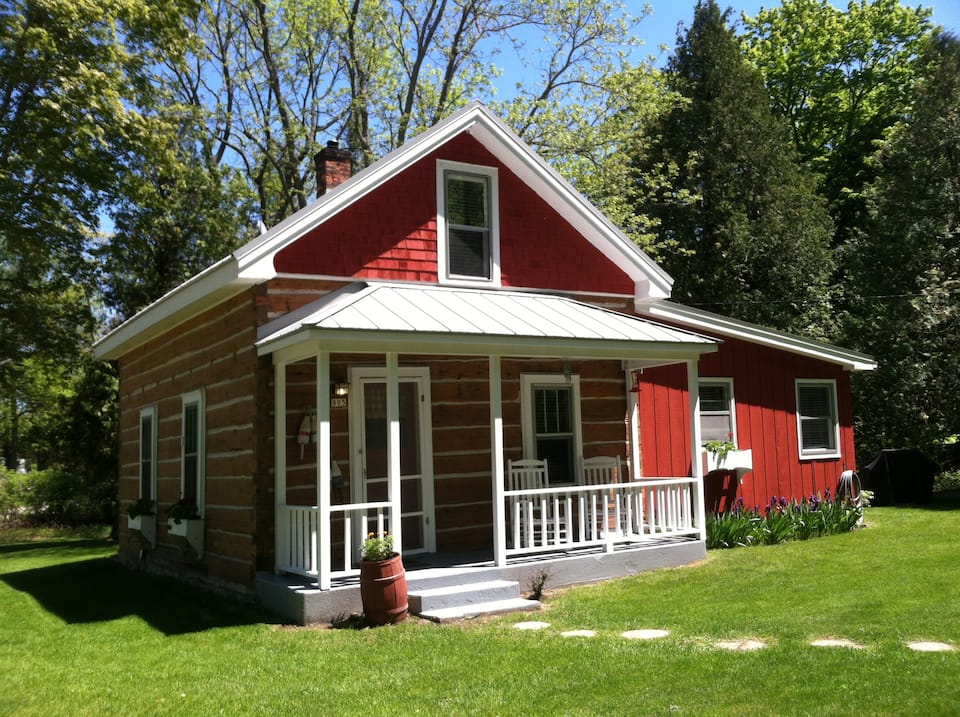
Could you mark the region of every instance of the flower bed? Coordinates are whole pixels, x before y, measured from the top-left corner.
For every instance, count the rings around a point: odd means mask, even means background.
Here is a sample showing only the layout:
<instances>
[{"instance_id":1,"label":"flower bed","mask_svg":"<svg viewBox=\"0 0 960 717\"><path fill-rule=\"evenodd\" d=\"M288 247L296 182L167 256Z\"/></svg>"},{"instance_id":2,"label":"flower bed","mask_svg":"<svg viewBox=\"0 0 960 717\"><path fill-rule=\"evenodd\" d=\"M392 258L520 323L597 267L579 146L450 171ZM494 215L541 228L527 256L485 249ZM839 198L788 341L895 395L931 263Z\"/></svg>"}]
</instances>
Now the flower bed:
<instances>
[{"instance_id":1,"label":"flower bed","mask_svg":"<svg viewBox=\"0 0 960 717\"><path fill-rule=\"evenodd\" d=\"M773 544L793 540L804 540L818 536L848 532L858 526L863 516L863 507L844 497L832 498L829 489L823 498L818 495L799 501L789 501L784 497L773 497L766 507L755 506L752 510L745 507L741 497L730 512L709 516L707 520L707 549L740 547L758 544Z\"/></svg>"}]
</instances>

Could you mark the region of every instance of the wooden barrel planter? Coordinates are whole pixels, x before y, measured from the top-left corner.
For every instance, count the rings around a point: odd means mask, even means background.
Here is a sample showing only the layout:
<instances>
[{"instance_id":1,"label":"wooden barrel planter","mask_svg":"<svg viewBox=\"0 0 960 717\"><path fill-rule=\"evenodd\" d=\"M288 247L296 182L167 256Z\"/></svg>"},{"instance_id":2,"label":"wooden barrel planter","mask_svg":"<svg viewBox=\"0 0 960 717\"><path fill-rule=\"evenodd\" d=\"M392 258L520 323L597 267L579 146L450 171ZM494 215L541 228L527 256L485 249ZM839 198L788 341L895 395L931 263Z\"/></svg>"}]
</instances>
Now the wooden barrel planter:
<instances>
[{"instance_id":1,"label":"wooden barrel planter","mask_svg":"<svg viewBox=\"0 0 960 717\"><path fill-rule=\"evenodd\" d=\"M406 578L401 556L397 554L391 558L381 561L372 561L362 560L360 566L360 591L365 620L371 625L383 625L403 621L408 615L408 595Z\"/></svg>"}]
</instances>

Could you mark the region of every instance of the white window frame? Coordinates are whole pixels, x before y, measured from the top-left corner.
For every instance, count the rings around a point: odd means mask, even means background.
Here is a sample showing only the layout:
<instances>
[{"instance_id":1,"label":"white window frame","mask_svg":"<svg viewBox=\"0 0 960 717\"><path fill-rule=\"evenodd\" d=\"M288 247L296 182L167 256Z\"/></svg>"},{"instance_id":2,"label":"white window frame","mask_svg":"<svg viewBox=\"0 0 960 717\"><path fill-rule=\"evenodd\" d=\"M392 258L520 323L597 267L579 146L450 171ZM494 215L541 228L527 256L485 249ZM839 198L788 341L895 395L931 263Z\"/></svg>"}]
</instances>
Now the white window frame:
<instances>
[{"instance_id":1,"label":"white window frame","mask_svg":"<svg viewBox=\"0 0 960 717\"><path fill-rule=\"evenodd\" d=\"M734 390L734 382L733 378L727 377L702 377L698 379L698 399L701 403L700 407L701 431L701 436L703 433L703 415L713 415L715 412L708 412L704 411L702 403L702 387L712 385L723 385L726 387L728 400L728 410L730 421L730 431L734 435L729 440L739 447L737 427L736 408L736 404ZM704 438L701 443L707 443Z\"/></svg>"},{"instance_id":2,"label":"white window frame","mask_svg":"<svg viewBox=\"0 0 960 717\"><path fill-rule=\"evenodd\" d=\"M582 439L580 379L579 375L551 374L521 374L521 409L523 458L536 458L536 432L533 394L534 388L563 386L571 388L573 444L573 463L572 468L574 475L573 485L582 481L579 467L582 462ZM560 485L560 483L551 480L551 485Z\"/></svg>"},{"instance_id":3,"label":"white window frame","mask_svg":"<svg viewBox=\"0 0 960 717\"><path fill-rule=\"evenodd\" d=\"M438 159L436 168L437 208L437 264L438 280L443 283L469 286L484 285L500 286L501 282L498 169L493 167ZM446 176L448 172L480 176L487 180L490 218L490 278L451 274L448 267L449 251L448 227L445 215L446 199Z\"/></svg>"},{"instance_id":4,"label":"white window frame","mask_svg":"<svg viewBox=\"0 0 960 717\"><path fill-rule=\"evenodd\" d=\"M810 460L836 458L841 458L840 445L840 434L838 404L837 388L835 379L795 379L795 399L799 460ZM825 388L829 393L829 401L831 412L830 418L833 423L833 447L821 448L804 448L802 430L803 417L800 410L800 388L814 386Z\"/></svg>"},{"instance_id":5,"label":"white window frame","mask_svg":"<svg viewBox=\"0 0 960 717\"><path fill-rule=\"evenodd\" d=\"M151 437L150 441L151 455L151 460L149 481L151 493L149 497L156 505L157 499L157 488L158 462L157 458L158 436L157 406L153 405L143 409L139 412L138 423L138 453L139 457L137 474L138 498L144 498L143 489L144 438L143 433L143 420L149 417L151 426Z\"/></svg>"},{"instance_id":6,"label":"white window frame","mask_svg":"<svg viewBox=\"0 0 960 717\"><path fill-rule=\"evenodd\" d=\"M185 418L187 406L197 405L197 488L196 503L198 512L201 518L204 514L205 490L205 472L206 452L205 439L206 435L205 424L205 399L203 390L199 390L182 395L181 418L181 445L180 449L181 469L180 496L184 498L185 492L186 466L187 457L185 453L186 443L186 423Z\"/></svg>"}]
</instances>

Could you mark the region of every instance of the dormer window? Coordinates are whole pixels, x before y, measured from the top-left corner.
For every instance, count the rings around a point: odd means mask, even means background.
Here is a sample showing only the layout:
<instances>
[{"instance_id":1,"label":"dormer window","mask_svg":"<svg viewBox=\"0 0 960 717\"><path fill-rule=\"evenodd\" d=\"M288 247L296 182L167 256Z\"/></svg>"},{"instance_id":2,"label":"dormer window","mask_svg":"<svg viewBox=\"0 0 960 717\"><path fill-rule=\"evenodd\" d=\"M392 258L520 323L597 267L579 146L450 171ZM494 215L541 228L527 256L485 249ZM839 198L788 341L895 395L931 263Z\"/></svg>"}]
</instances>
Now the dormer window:
<instances>
[{"instance_id":1,"label":"dormer window","mask_svg":"<svg viewBox=\"0 0 960 717\"><path fill-rule=\"evenodd\" d=\"M497 174L495 168L451 162L439 161L438 167L438 272L440 280L455 283L474 283L499 284L499 256Z\"/></svg>"}]
</instances>

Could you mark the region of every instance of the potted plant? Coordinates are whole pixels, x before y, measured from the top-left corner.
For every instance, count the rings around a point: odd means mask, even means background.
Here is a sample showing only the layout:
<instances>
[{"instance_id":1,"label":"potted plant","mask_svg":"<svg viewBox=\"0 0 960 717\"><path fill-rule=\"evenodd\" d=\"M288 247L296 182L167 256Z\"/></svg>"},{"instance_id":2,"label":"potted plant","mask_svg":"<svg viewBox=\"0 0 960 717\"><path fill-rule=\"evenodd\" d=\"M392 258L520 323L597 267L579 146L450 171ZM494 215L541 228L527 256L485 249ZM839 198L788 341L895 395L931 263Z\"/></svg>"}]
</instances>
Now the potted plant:
<instances>
[{"instance_id":1,"label":"potted plant","mask_svg":"<svg viewBox=\"0 0 960 717\"><path fill-rule=\"evenodd\" d=\"M152 498L146 497L141 497L129 505L127 509L129 529L139 531L144 538L152 545L155 541L156 531L156 525L155 502Z\"/></svg>"},{"instance_id":2,"label":"potted plant","mask_svg":"<svg viewBox=\"0 0 960 717\"><path fill-rule=\"evenodd\" d=\"M752 449L738 450L733 440L733 433L730 432L728 440L711 440L704 443L704 469L706 473L717 471L736 472L738 482L742 481L742 475L752 469Z\"/></svg>"},{"instance_id":3,"label":"potted plant","mask_svg":"<svg viewBox=\"0 0 960 717\"><path fill-rule=\"evenodd\" d=\"M184 537L191 546L200 554L202 553L203 539L203 522L196 504L182 498L166 510L167 519L167 530L170 535Z\"/></svg>"},{"instance_id":4,"label":"potted plant","mask_svg":"<svg viewBox=\"0 0 960 717\"><path fill-rule=\"evenodd\" d=\"M729 453L736 450L736 445L730 440L710 440L703 445L709 455L712 457L712 461L709 465L715 466L712 470L722 470L725 461Z\"/></svg>"},{"instance_id":5,"label":"potted plant","mask_svg":"<svg viewBox=\"0 0 960 717\"><path fill-rule=\"evenodd\" d=\"M386 532L376 533L370 532L361 547L360 590L365 619L369 624L380 625L399 622L405 619L408 613L407 586L404 567L401 556L393 550L393 536Z\"/></svg>"}]
</instances>

